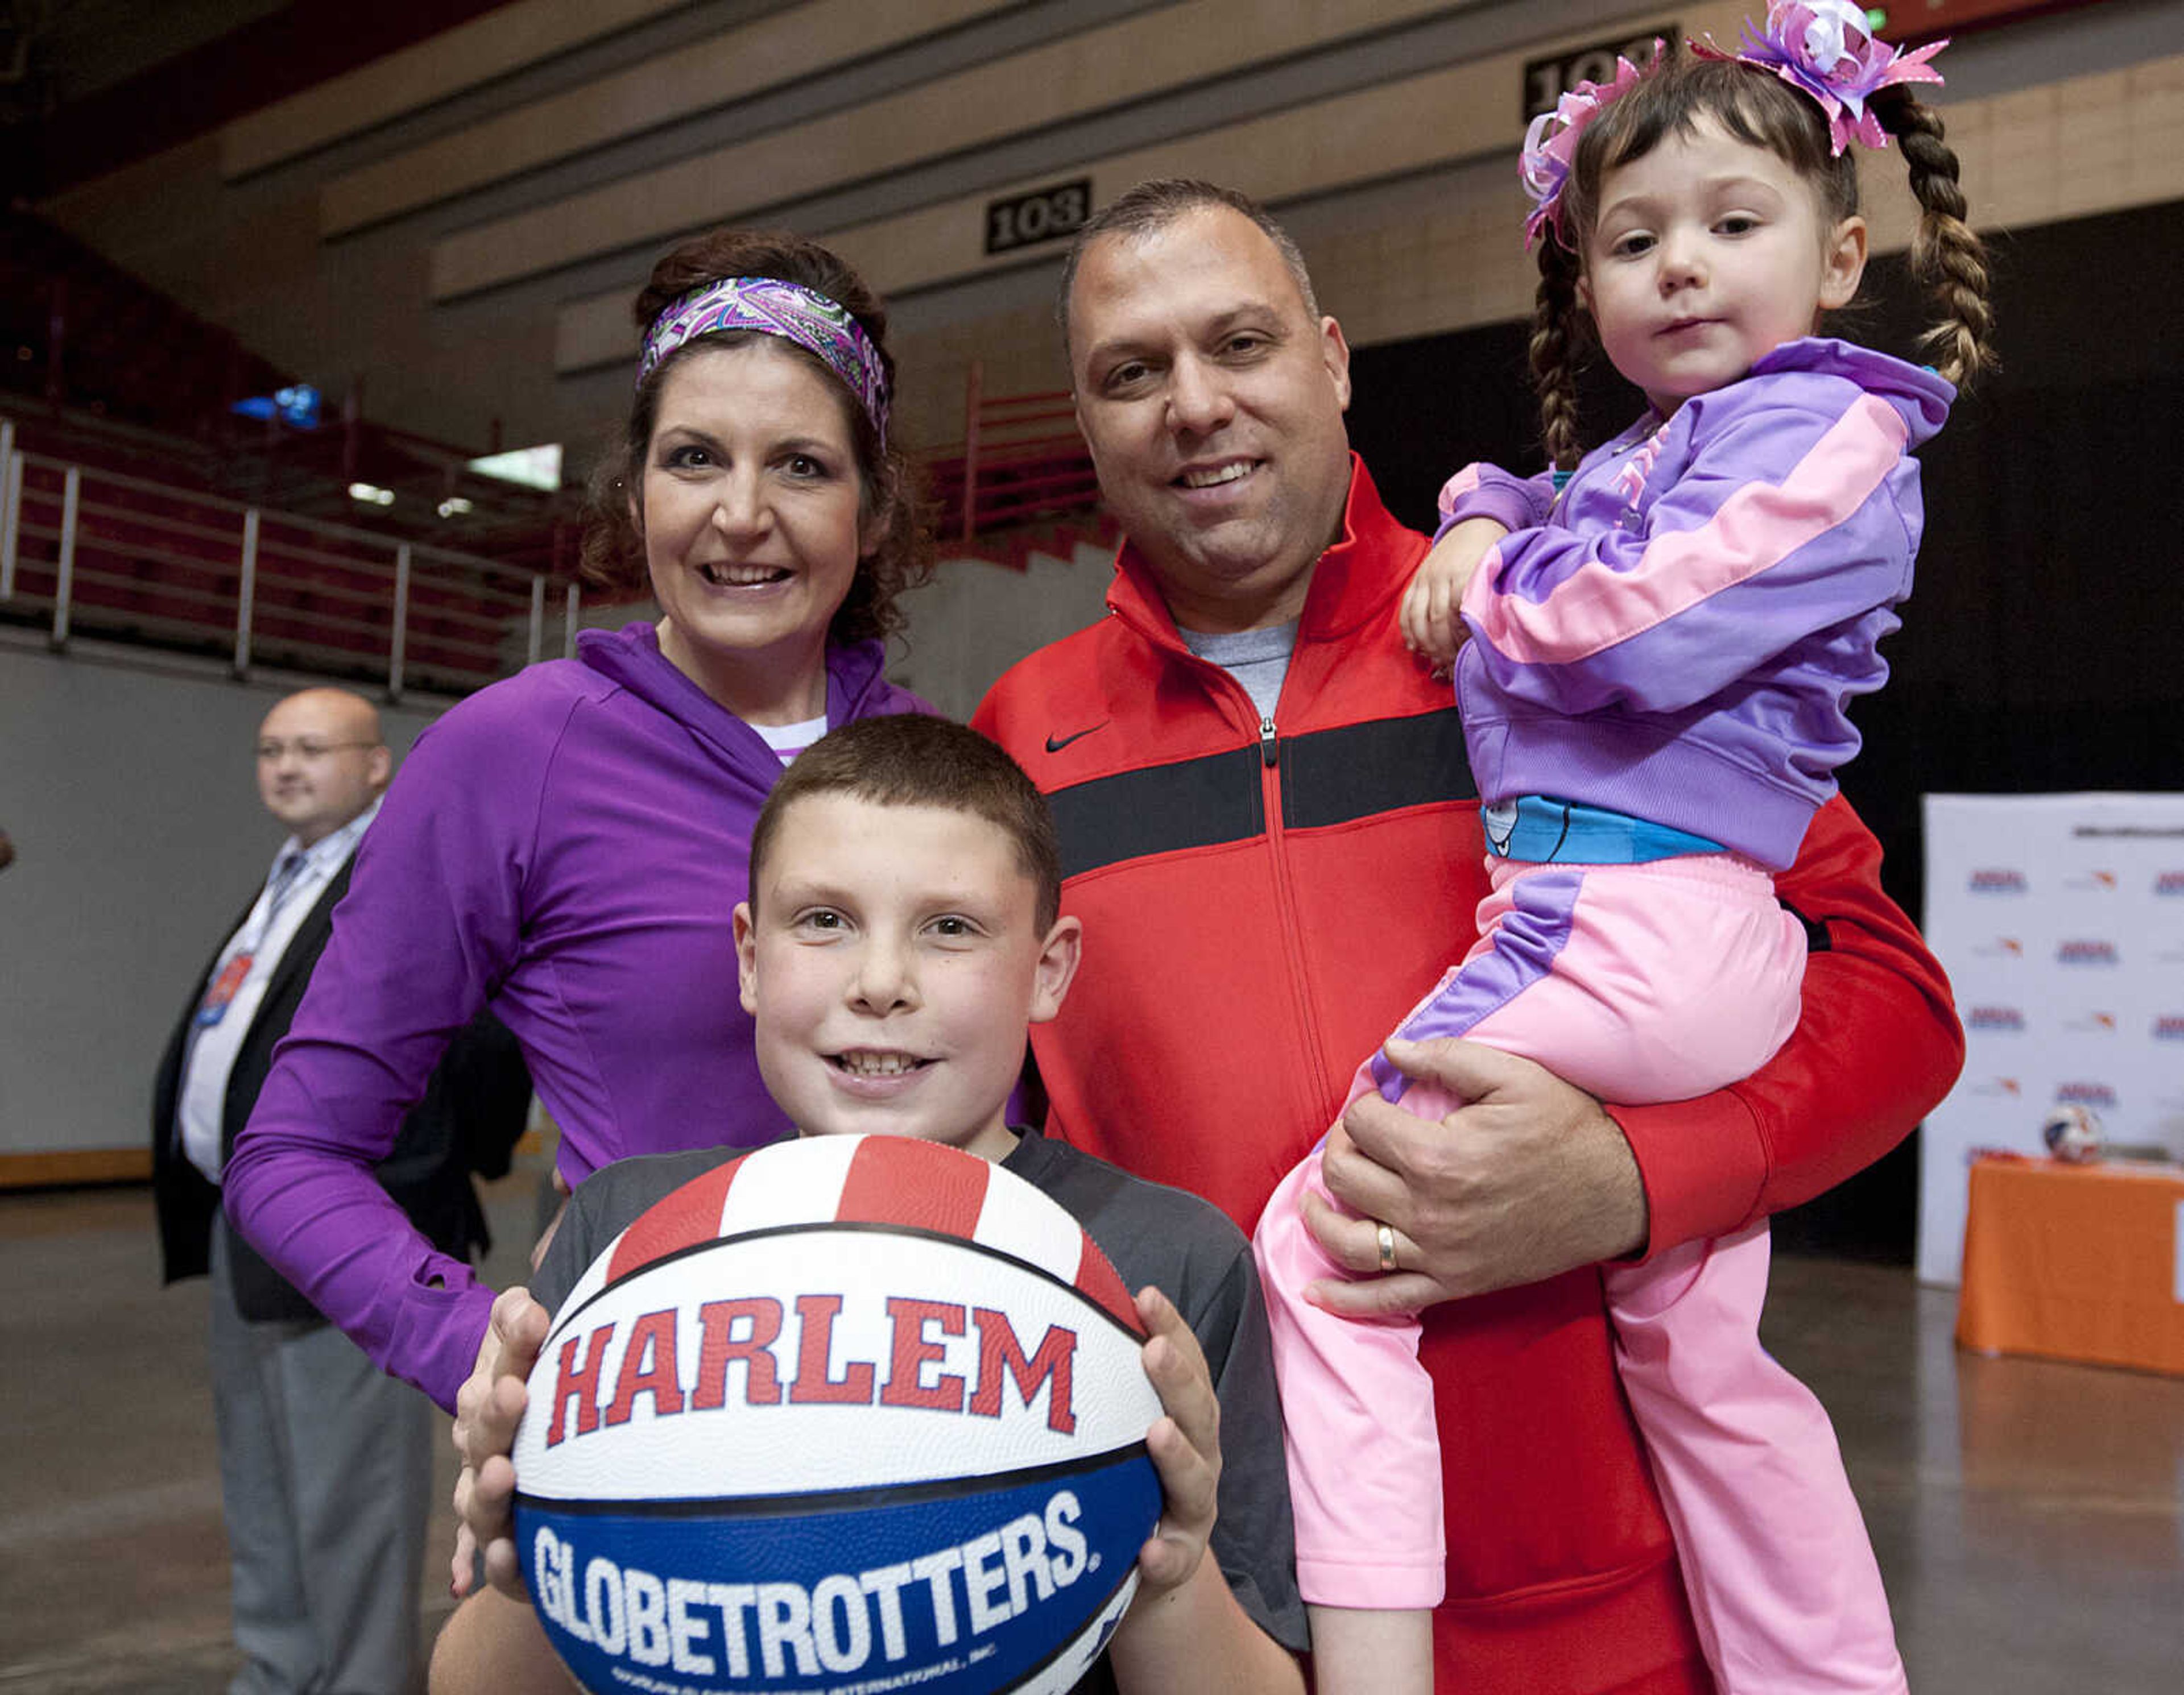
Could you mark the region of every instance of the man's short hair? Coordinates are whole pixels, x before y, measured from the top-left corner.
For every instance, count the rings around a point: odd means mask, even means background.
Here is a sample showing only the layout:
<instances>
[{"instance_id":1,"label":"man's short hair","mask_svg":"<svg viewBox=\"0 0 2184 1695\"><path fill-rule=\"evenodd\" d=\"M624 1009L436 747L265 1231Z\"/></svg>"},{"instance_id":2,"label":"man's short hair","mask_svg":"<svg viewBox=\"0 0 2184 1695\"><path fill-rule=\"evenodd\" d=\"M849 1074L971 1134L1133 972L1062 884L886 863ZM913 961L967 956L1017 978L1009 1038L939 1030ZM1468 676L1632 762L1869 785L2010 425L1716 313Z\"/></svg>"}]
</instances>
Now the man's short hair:
<instances>
[{"instance_id":1,"label":"man's short hair","mask_svg":"<svg viewBox=\"0 0 2184 1695\"><path fill-rule=\"evenodd\" d=\"M1295 283L1308 316L1317 324L1320 313L1315 292L1303 256L1293 237L1258 201L1245 193L1198 179L1169 178L1140 181L1094 214L1074 235L1062 270L1056 311L1067 357L1071 297L1082 257L1093 242L1109 236L1137 240L1153 235L1189 214L1211 207L1225 208L1242 214L1269 238Z\"/></svg>"},{"instance_id":2,"label":"man's short hair","mask_svg":"<svg viewBox=\"0 0 2184 1695\"><path fill-rule=\"evenodd\" d=\"M939 717L911 713L864 719L836 728L795 759L770 792L754 825L749 853L750 899L755 912L761 871L786 809L800 799L837 793L883 806L924 807L974 814L999 828L1013 846L1019 868L1034 884L1036 923L1042 935L1053 925L1058 913L1061 875L1057 831L1046 798L1006 752L975 731Z\"/></svg>"}]
</instances>

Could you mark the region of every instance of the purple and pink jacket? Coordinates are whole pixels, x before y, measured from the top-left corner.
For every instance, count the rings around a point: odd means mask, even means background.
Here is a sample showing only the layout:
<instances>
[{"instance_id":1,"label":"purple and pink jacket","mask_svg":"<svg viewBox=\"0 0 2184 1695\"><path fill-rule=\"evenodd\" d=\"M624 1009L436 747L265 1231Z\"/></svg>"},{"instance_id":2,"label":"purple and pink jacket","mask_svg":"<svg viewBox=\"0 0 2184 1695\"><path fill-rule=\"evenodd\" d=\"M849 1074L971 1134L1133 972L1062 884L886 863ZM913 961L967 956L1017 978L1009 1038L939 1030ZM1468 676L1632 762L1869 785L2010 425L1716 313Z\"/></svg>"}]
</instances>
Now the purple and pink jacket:
<instances>
[{"instance_id":1,"label":"purple and pink jacket","mask_svg":"<svg viewBox=\"0 0 2184 1695\"><path fill-rule=\"evenodd\" d=\"M1955 390L1936 374L1839 341L1813 338L1786 342L1759 360L1746 379L1685 401L1665 425L1652 414L1585 458L1557 498L1552 473L1527 481L1488 466L1468 466L1443 494L1451 520L1492 519L1514 532L1484 556L1461 609L1472 635L1457 661L1457 687L1473 774L1487 803L1533 795L1582 803L1691 832L1780 870L1792 863L1814 812L1836 792L1833 773L1859 745L1844 705L1886 680L1876 643L1899 626L1891 608L1908 596L1924 518L1914 449L1944 422Z\"/></svg>"},{"instance_id":2,"label":"purple and pink jacket","mask_svg":"<svg viewBox=\"0 0 2184 1695\"><path fill-rule=\"evenodd\" d=\"M448 1407L472 1366L493 1297L465 1262L432 1250L370 1176L453 1033L488 1003L520 1042L541 1098L561 1132L558 1164L571 1185L624 1155L766 1142L789 1128L760 1078L738 985L731 914L747 892L749 831L782 764L756 731L715 702L660 654L652 625L580 635L578 659L535 666L460 703L421 735L357 852L350 892L334 913L332 936L224 1175L224 1202L238 1229L376 1363ZM828 723L919 709L917 699L883 681L879 642L828 651Z\"/></svg>"}]
</instances>

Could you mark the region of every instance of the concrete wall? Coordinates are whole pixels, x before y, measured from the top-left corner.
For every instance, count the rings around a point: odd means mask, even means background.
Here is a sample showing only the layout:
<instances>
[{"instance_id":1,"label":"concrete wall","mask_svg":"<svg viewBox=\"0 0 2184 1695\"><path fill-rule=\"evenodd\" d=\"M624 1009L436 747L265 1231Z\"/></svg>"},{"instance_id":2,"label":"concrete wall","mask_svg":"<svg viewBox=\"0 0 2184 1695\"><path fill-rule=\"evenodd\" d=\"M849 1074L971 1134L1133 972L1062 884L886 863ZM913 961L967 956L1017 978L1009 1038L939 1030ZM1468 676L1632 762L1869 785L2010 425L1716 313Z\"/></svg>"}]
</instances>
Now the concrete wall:
<instances>
[{"instance_id":1,"label":"concrete wall","mask_svg":"<svg viewBox=\"0 0 2184 1695\"><path fill-rule=\"evenodd\" d=\"M906 595L902 603L910 618L906 653L900 651L889 669L892 678L920 694L948 717L967 719L993 681L1025 653L1096 621L1104 615L1105 594L1112 576L1112 551L1080 543L1067 558L1034 551L1022 571L972 559L944 561L930 583Z\"/></svg>"},{"instance_id":2,"label":"concrete wall","mask_svg":"<svg viewBox=\"0 0 2184 1695\"><path fill-rule=\"evenodd\" d=\"M262 716L294 684L250 684L102 662L94 655L62 657L0 646L0 822L15 842L18 861L0 875L0 1154L147 1146L153 1070L194 978L265 872L283 835L258 801L250 748ZM409 708L382 712L390 745L404 753L433 713Z\"/></svg>"}]
</instances>

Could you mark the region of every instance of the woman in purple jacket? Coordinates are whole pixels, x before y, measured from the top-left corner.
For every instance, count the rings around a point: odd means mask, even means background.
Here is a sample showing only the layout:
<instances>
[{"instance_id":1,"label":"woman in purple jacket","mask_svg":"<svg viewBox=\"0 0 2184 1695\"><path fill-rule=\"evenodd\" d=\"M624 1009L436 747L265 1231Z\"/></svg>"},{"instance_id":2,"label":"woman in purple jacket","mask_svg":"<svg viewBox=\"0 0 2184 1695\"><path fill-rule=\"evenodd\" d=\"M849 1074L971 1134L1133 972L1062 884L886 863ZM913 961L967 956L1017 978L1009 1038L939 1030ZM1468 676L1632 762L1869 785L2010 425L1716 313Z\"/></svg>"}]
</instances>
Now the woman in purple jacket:
<instances>
[{"instance_id":1,"label":"woman in purple jacket","mask_svg":"<svg viewBox=\"0 0 2184 1695\"><path fill-rule=\"evenodd\" d=\"M660 261L635 309L646 336L625 442L595 479L586 572L609 585L649 586L660 620L580 636L578 658L535 666L460 703L421 736L359 849L332 939L224 1178L226 1203L240 1230L378 1364L449 1409L486 1344L492 1292L419 1236L370 1176L452 1033L488 1003L521 1042L539 1095L561 1131L558 1170L570 1185L623 1155L768 1142L788 1127L761 1085L738 989L731 912L746 892L749 830L783 764L833 725L920 705L883 679L883 636L900 622L893 598L924 566L908 464L886 436L893 373L882 306L851 270L826 248L788 234L724 231L688 242Z\"/></svg>"}]
</instances>

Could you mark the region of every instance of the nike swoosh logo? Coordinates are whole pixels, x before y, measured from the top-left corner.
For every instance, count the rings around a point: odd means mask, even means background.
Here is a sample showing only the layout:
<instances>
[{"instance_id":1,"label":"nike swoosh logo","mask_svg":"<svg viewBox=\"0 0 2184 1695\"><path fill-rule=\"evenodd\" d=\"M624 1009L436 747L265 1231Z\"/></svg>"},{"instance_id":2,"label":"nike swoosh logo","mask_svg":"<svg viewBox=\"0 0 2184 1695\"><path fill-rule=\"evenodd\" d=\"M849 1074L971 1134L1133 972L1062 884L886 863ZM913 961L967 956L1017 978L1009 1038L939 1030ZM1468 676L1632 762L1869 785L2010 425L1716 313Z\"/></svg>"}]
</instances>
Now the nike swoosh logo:
<instances>
[{"instance_id":1,"label":"nike swoosh logo","mask_svg":"<svg viewBox=\"0 0 2184 1695\"><path fill-rule=\"evenodd\" d=\"M1045 750L1050 753L1057 753L1078 739L1106 726L1109 720L1101 720L1100 723L1059 738L1050 733L1045 741Z\"/></svg>"}]
</instances>

